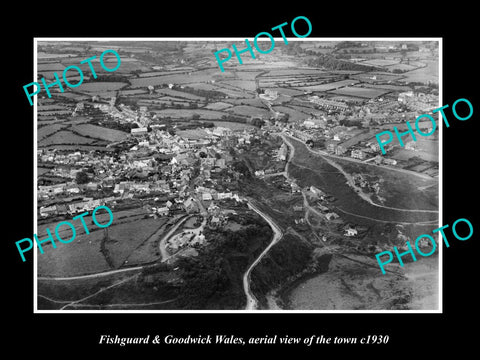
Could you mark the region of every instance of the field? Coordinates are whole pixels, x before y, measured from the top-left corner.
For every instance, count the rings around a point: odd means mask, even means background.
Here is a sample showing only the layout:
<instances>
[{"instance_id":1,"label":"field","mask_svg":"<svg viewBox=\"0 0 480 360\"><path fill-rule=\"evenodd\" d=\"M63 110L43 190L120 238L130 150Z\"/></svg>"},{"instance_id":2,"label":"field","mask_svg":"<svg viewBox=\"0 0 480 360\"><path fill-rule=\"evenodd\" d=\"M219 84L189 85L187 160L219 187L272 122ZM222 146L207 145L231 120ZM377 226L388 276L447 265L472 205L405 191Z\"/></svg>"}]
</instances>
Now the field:
<instances>
[{"instance_id":1,"label":"field","mask_svg":"<svg viewBox=\"0 0 480 360\"><path fill-rule=\"evenodd\" d=\"M79 136L69 131L61 130L50 136L39 141L39 145L40 147L58 144L89 144L95 141L94 140Z\"/></svg>"},{"instance_id":2,"label":"field","mask_svg":"<svg viewBox=\"0 0 480 360\"><path fill-rule=\"evenodd\" d=\"M77 88L76 89L77 91L86 92L91 92L96 94L99 92L101 92L116 91L128 85L126 83L118 82L104 82L92 81L94 82L87 83L83 83Z\"/></svg>"},{"instance_id":3,"label":"field","mask_svg":"<svg viewBox=\"0 0 480 360\"><path fill-rule=\"evenodd\" d=\"M183 98L191 100L204 100L204 97L177 90L173 90L168 88L162 88L160 89L156 89L155 92L161 94L177 98Z\"/></svg>"},{"instance_id":4,"label":"field","mask_svg":"<svg viewBox=\"0 0 480 360\"><path fill-rule=\"evenodd\" d=\"M91 98L91 96L86 95L73 92L71 90L67 90L64 92L55 94L55 97L63 97L69 99L71 99L78 102L88 100L92 99Z\"/></svg>"},{"instance_id":5,"label":"field","mask_svg":"<svg viewBox=\"0 0 480 360\"><path fill-rule=\"evenodd\" d=\"M247 71L237 71L236 74L240 80L246 81L248 80L250 81L254 81L254 80L258 75L262 73L261 71L251 71L245 70Z\"/></svg>"},{"instance_id":6,"label":"field","mask_svg":"<svg viewBox=\"0 0 480 360\"><path fill-rule=\"evenodd\" d=\"M70 280L64 281L38 280L39 309L50 308L53 304L49 302L43 303L44 299L41 296L46 296L53 299L61 301L73 301L90 295L109 285L114 282L135 274L135 272L127 272L123 273L113 274L107 277L97 277ZM54 304L55 308L59 308L65 304Z\"/></svg>"},{"instance_id":7,"label":"field","mask_svg":"<svg viewBox=\"0 0 480 360\"><path fill-rule=\"evenodd\" d=\"M72 111L68 110L57 110L53 111L45 111L38 113L38 116L43 118L49 116L64 116L71 115Z\"/></svg>"},{"instance_id":8,"label":"field","mask_svg":"<svg viewBox=\"0 0 480 360\"><path fill-rule=\"evenodd\" d=\"M46 104L42 105L38 105L37 110L40 113L44 111L51 112L49 111L60 110L65 110L67 109L65 106L57 104Z\"/></svg>"},{"instance_id":9,"label":"field","mask_svg":"<svg viewBox=\"0 0 480 360\"><path fill-rule=\"evenodd\" d=\"M121 90L119 93L120 96L129 96L133 95L146 94L147 92L147 90L145 89L134 89L130 90Z\"/></svg>"},{"instance_id":10,"label":"field","mask_svg":"<svg viewBox=\"0 0 480 360\"><path fill-rule=\"evenodd\" d=\"M196 89L207 90L216 90L220 91L218 87L215 85L208 83L190 83L192 84L188 84L188 86Z\"/></svg>"},{"instance_id":11,"label":"field","mask_svg":"<svg viewBox=\"0 0 480 360\"><path fill-rule=\"evenodd\" d=\"M73 117L69 117L66 122L67 124L71 124L73 125L87 123L92 120L88 117L80 116L77 116Z\"/></svg>"},{"instance_id":12,"label":"field","mask_svg":"<svg viewBox=\"0 0 480 360\"><path fill-rule=\"evenodd\" d=\"M332 93L342 95L358 97L365 98L375 98L390 92L389 90L378 89L368 88L352 87L348 86L343 88L335 90L330 91L329 93Z\"/></svg>"},{"instance_id":13,"label":"field","mask_svg":"<svg viewBox=\"0 0 480 360\"><path fill-rule=\"evenodd\" d=\"M39 176L43 175L47 173L52 170L50 168L46 168L38 167L37 170L37 175Z\"/></svg>"},{"instance_id":14,"label":"field","mask_svg":"<svg viewBox=\"0 0 480 360\"><path fill-rule=\"evenodd\" d=\"M438 67L438 61L424 61L427 66L419 69L413 70L404 74L405 78L401 81L410 82L419 82L426 83L430 81L438 84L439 79L438 76L439 72Z\"/></svg>"},{"instance_id":15,"label":"field","mask_svg":"<svg viewBox=\"0 0 480 360\"><path fill-rule=\"evenodd\" d=\"M363 87L367 88L382 89L397 91L405 92L406 91L410 91L412 87L399 85L383 84L373 84L365 83L364 82Z\"/></svg>"},{"instance_id":16,"label":"field","mask_svg":"<svg viewBox=\"0 0 480 360\"><path fill-rule=\"evenodd\" d=\"M153 100L150 99L146 100L138 100L137 103L138 106L148 106L150 111L154 110L155 108L159 108L163 104L170 106L181 106L185 107L185 106L189 107L189 102L186 100L177 99L173 99L169 97L164 97L164 98Z\"/></svg>"},{"instance_id":17,"label":"field","mask_svg":"<svg viewBox=\"0 0 480 360\"><path fill-rule=\"evenodd\" d=\"M112 152L115 150L112 148L106 148L105 145L96 143L98 144L96 145L68 145L58 144L46 146L43 146L50 149L64 150L75 151L97 151Z\"/></svg>"},{"instance_id":18,"label":"field","mask_svg":"<svg viewBox=\"0 0 480 360\"><path fill-rule=\"evenodd\" d=\"M62 64L58 62L52 63L54 62L49 62L51 63L39 63L37 67L37 71L39 72L46 71L63 71L65 68L66 67Z\"/></svg>"},{"instance_id":19,"label":"field","mask_svg":"<svg viewBox=\"0 0 480 360\"><path fill-rule=\"evenodd\" d=\"M225 84L233 86L233 87L242 89L248 91L255 91L256 89L256 85L254 80L231 80L227 81L222 81L222 84Z\"/></svg>"},{"instance_id":20,"label":"field","mask_svg":"<svg viewBox=\"0 0 480 360\"><path fill-rule=\"evenodd\" d=\"M57 248L55 249L50 246L44 246L44 254L38 253L38 276L74 276L99 272L111 269L100 251L100 247L104 234L104 230L96 230L88 234L77 235L71 243L66 244L56 241ZM66 235L64 239L68 240L71 236L70 232L70 236ZM49 228L52 232L53 225ZM45 237L39 236L39 240Z\"/></svg>"},{"instance_id":21,"label":"field","mask_svg":"<svg viewBox=\"0 0 480 360\"><path fill-rule=\"evenodd\" d=\"M220 83L216 83L216 87L214 89L217 91L221 92L230 97L237 98L252 98L255 96L242 90L237 88L235 88L229 85Z\"/></svg>"},{"instance_id":22,"label":"field","mask_svg":"<svg viewBox=\"0 0 480 360\"><path fill-rule=\"evenodd\" d=\"M181 71L152 71L146 72L139 74L139 77L143 78L150 77L160 76L178 74L184 74L187 72L183 70L179 70Z\"/></svg>"},{"instance_id":23,"label":"field","mask_svg":"<svg viewBox=\"0 0 480 360\"><path fill-rule=\"evenodd\" d=\"M252 128L254 126L253 125L242 123L235 122L221 121L212 121L215 125L215 126L228 128L234 131L239 130L237 131L241 131L248 128Z\"/></svg>"},{"instance_id":24,"label":"field","mask_svg":"<svg viewBox=\"0 0 480 360\"><path fill-rule=\"evenodd\" d=\"M393 154L393 158L400 160L405 160L405 159L413 156L417 156L425 160L430 161L439 162L439 155L438 128L433 135L427 137L417 136L414 145L417 151L405 150L405 148L400 146L397 136L393 136L393 141L388 145L394 147ZM405 123L401 124L392 124L388 127L381 126L387 131L393 131L393 125L397 127L398 131L403 131L407 130ZM404 144L414 140L409 136L403 138ZM419 122L419 125L422 129L422 124L431 125L430 121L425 122ZM368 140L371 142L377 142L375 135ZM384 140L387 136L382 134L381 140ZM405 155L402 149L409 155ZM373 135L376 133L369 132ZM381 133L380 129L377 133Z\"/></svg>"},{"instance_id":25,"label":"field","mask_svg":"<svg viewBox=\"0 0 480 360\"><path fill-rule=\"evenodd\" d=\"M304 106L300 105L295 105L289 104L288 107L307 114L314 115L320 113L320 111L311 107L306 104Z\"/></svg>"},{"instance_id":26,"label":"field","mask_svg":"<svg viewBox=\"0 0 480 360\"><path fill-rule=\"evenodd\" d=\"M371 82L376 83L374 82L395 81L404 78L404 74L397 75L389 73L381 72L367 72L369 73L364 73L350 76L351 78L356 79L367 82Z\"/></svg>"},{"instance_id":27,"label":"field","mask_svg":"<svg viewBox=\"0 0 480 360\"><path fill-rule=\"evenodd\" d=\"M231 104L223 102L216 102L212 103L209 103L206 107L205 105L204 109L213 110L223 110L232 106Z\"/></svg>"},{"instance_id":28,"label":"field","mask_svg":"<svg viewBox=\"0 0 480 360\"><path fill-rule=\"evenodd\" d=\"M154 86L164 84L174 83L175 84L187 84L197 82L207 82L212 80L212 76L207 72L203 71L199 71L186 74L174 74L142 78L134 78L130 80L132 88L145 87L150 85Z\"/></svg>"},{"instance_id":29,"label":"field","mask_svg":"<svg viewBox=\"0 0 480 360\"><path fill-rule=\"evenodd\" d=\"M426 161L439 162L438 147L438 141L421 141L424 139L419 139L416 143L416 151L408 150L404 148L398 147L393 150L389 153L389 157L398 160L407 160L413 157L418 157Z\"/></svg>"},{"instance_id":30,"label":"field","mask_svg":"<svg viewBox=\"0 0 480 360\"><path fill-rule=\"evenodd\" d=\"M72 126L72 130L81 135L113 142L118 141L124 140L128 135L127 133L118 130L105 128L98 126L90 124L81 124Z\"/></svg>"},{"instance_id":31,"label":"field","mask_svg":"<svg viewBox=\"0 0 480 360\"><path fill-rule=\"evenodd\" d=\"M246 116L248 117L253 116L253 117L257 116L266 118L270 116L270 114L269 110L262 108L254 107L250 106L240 105L241 106L236 106L228 109L227 112L232 112L236 115Z\"/></svg>"},{"instance_id":32,"label":"field","mask_svg":"<svg viewBox=\"0 0 480 360\"><path fill-rule=\"evenodd\" d=\"M217 111L200 109L164 109L162 110L154 110L152 111L158 115L156 116L163 117L170 117L175 119L178 118L189 119L195 114L200 115L201 119L212 119L210 120L221 119L221 115L225 115L225 113Z\"/></svg>"},{"instance_id":33,"label":"field","mask_svg":"<svg viewBox=\"0 0 480 360\"><path fill-rule=\"evenodd\" d=\"M317 69L305 68L292 68L288 69L277 69L268 71L268 73L262 76L267 76L272 77L281 76L288 75L286 76L299 75L322 75L327 74L325 71Z\"/></svg>"},{"instance_id":34,"label":"field","mask_svg":"<svg viewBox=\"0 0 480 360\"><path fill-rule=\"evenodd\" d=\"M396 264L391 264L386 267L396 272L405 273L406 277L401 278L389 273L383 276L378 275L380 271L374 261L368 257L348 254L348 258L334 255L330 263L327 272L313 277L299 284L290 294L289 300L291 309L306 310L327 310L394 309L433 310L438 308L438 257L424 258L417 262L406 264L403 268Z\"/></svg>"},{"instance_id":35,"label":"field","mask_svg":"<svg viewBox=\"0 0 480 360\"><path fill-rule=\"evenodd\" d=\"M405 71L409 71L417 68L417 67L410 64L399 63L394 65L389 66L385 67L390 71L398 70Z\"/></svg>"},{"instance_id":36,"label":"field","mask_svg":"<svg viewBox=\"0 0 480 360\"><path fill-rule=\"evenodd\" d=\"M242 98L244 99L226 99L224 102L234 105L246 105L265 109L267 108L264 102L259 98L252 98L246 99Z\"/></svg>"},{"instance_id":37,"label":"field","mask_svg":"<svg viewBox=\"0 0 480 360\"><path fill-rule=\"evenodd\" d=\"M39 276L73 276L98 272L110 269L109 263L116 268L122 265L127 258L146 240L166 222L168 218L153 219L153 218L144 219L145 210L140 208L120 211L114 211L114 217L112 225L108 227L108 239L105 243L105 252L101 253L101 244L105 239L106 231L94 225L90 216L83 217L91 234L86 234L80 221L71 222L75 227L77 235L71 243L66 244L56 241L57 250L48 245L44 247L45 254L39 254L38 262ZM40 240L46 237L46 228L53 232L57 222L40 224L37 231ZM72 234L69 226L62 226L59 230L59 236L68 241ZM108 222L109 214L99 211L96 216L98 222L104 224ZM147 261L140 256L136 256L136 262L141 263Z\"/></svg>"},{"instance_id":38,"label":"field","mask_svg":"<svg viewBox=\"0 0 480 360\"><path fill-rule=\"evenodd\" d=\"M71 56L74 54L61 54L47 53L40 51L37 54L37 58L40 59L51 59L62 58L66 58Z\"/></svg>"},{"instance_id":39,"label":"field","mask_svg":"<svg viewBox=\"0 0 480 360\"><path fill-rule=\"evenodd\" d=\"M300 120L304 120L310 117L311 116L298 110L283 106L273 106L272 108L276 111L278 111L284 113L289 114L289 120L290 122L294 122Z\"/></svg>"},{"instance_id":40,"label":"field","mask_svg":"<svg viewBox=\"0 0 480 360\"><path fill-rule=\"evenodd\" d=\"M165 218L156 219L148 218L111 226L108 229L109 238L105 243L105 247L108 254L108 257L115 268L122 266L127 258L133 253L135 249L156 232L165 222Z\"/></svg>"},{"instance_id":41,"label":"field","mask_svg":"<svg viewBox=\"0 0 480 360\"><path fill-rule=\"evenodd\" d=\"M372 59L365 61L361 62L361 64L374 66L378 66L382 67L394 65L399 63L399 61L398 60L382 59Z\"/></svg>"},{"instance_id":42,"label":"field","mask_svg":"<svg viewBox=\"0 0 480 360\"><path fill-rule=\"evenodd\" d=\"M61 124L53 124L49 125L38 128L37 133L38 140L41 140L62 129L68 126L69 125Z\"/></svg>"},{"instance_id":43,"label":"field","mask_svg":"<svg viewBox=\"0 0 480 360\"><path fill-rule=\"evenodd\" d=\"M288 88L274 87L269 89L276 91L280 94L286 95L289 96L294 96L303 95L304 93L304 91Z\"/></svg>"},{"instance_id":44,"label":"field","mask_svg":"<svg viewBox=\"0 0 480 360\"><path fill-rule=\"evenodd\" d=\"M327 91L335 89L338 89L346 86L355 84L359 82L358 80L340 80L342 81L338 81L324 84L308 86L303 86L297 87L300 89L314 91Z\"/></svg>"}]
</instances>

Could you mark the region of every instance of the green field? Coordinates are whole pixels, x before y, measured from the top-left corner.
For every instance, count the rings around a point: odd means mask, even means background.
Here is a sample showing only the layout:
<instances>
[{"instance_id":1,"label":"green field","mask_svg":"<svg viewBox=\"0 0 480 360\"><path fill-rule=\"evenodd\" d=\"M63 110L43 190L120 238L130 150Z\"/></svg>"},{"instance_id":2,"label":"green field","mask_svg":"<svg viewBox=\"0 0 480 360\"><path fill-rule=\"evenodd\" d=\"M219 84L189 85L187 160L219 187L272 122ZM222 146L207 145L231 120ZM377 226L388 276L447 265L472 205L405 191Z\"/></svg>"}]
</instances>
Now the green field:
<instances>
[{"instance_id":1,"label":"green field","mask_svg":"<svg viewBox=\"0 0 480 360\"><path fill-rule=\"evenodd\" d=\"M176 84L187 84L197 82L207 82L212 80L212 76L206 71L198 71L196 72L192 72L191 75L187 74L175 74L159 76L140 78L135 78L131 79L132 88L145 87L150 85L155 86L163 84L167 84L171 83Z\"/></svg>"},{"instance_id":2,"label":"green field","mask_svg":"<svg viewBox=\"0 0 480 360\"><path fill-rule=\"evenodd\" d=\"M38 63L37 70L38 72L47 71L63 71L65 68L66 67L62 64L58 62L52 62L48 63Z\"/></svg>"},{"instance_id":3,"label":"green field","mask_svg":"<svg viewBox=\"0 0 480 360\"><path fill-rule=\"evenodd\" d=\"M308 86L301 86L297 88L300 89L314 91L327 91L335 89L342 88L349 85L355 84L359 82L358 80L342 80L340 81L332 82L324 84Z\"/></svg>"},{"instance_id":4,"label":"green field","mask_svg":"<svg viewBox=\"0 0 480 360\"><path fill-rule=\"evenodd\" d=\"M141 94L145 94L147 93L147 89L133 89L131 90L121 90L119 93L120 96L132 96Z\"/></svg>"},{"instance_id":5,"label":"green field","mask_svg":"<svg viewBox=\"0 0 480 360\"><path fill-rule=\"evenodd\" d=\"M240 106L236 106L228 109L228 112L231 112L237 115L245 116L249 117L253 116L253 117L257 116L267 118L271 115L270 111L268 109L249 106L241 105Z\"/></svg>"},{"instance_id":6,"label":"green field","mask_svg":"<svg viewBox=\"0 0 480 360\"><path fill-rule=\"evenodd\" d=\"M417 68L418 67L409 64L399 63L400 64L390 65L392 66L387 66L386 69L393 72L394 70L409 71Z\"/></svg>"},{"instance_id":7,"label":"green field","mask_svg":"<svg viewBox=\"0 0 480 360\"><path fill-rule=\"evenodd\" d=\"M432 61L424 60L427 66L423 68L416 69L403 74L406 77L401 81L410 82L419 82L426 83L430 81L433 82L438 83L439 79L439 72L438 61Z\"/></svg>"},{"instance_id":8,"label":"green field","mask_svg":"<svg viewBox=\"0 0 480 360\"><path fill-rule=\"evenodd\" d=\"M64 128L68 126L69 125L61 124L52 124L50 125L49 125L38 128L37 133L38 140L41 140L51 135Z\"/></svg>"},{"instance_id":9,"label":"green field","mask_svg":"<svg viewBox=\"0 0 480 360\"><path fill-rule=\"evenodd\" d=\"M105 247L108 253L108 256L115 268L122 266L124 262L135 250L138 247L158 230L165 222L165 218L155 219L149 218L110 226L108 229L108 239L105 243Z\"/></svg>"},{"instance_id":10,"label":"green field","mask_svg":"<svg viewBox=\"0 0 480 360\"><path fill-rule=\"evenodd\" d=\"M269 72L261 77L270 77L283 76L302 75L300 76L309 75L325 75L326 73L325 71L317 69L305 68L291 68L287 69L278 69L267 71Z\"/></svg>"},{"instance_id":11,"label":"green field","mask_svg":"<svg viewBox=\"0 0 480 360\"><path fill-rule=\"evenodd\" d=\"M93 81L95 82L85 83L81 84L79 88L78 86L78 91L85 92L91 92L96 94L97 92L116 91L128 85L126 83L118 82L103 82Z\"/></svg>"},{"instance_id":12,"label":"green field","mask_svg":"<svg viewBox=\"0 0 480 360\"><path fill-rule=\"evenodd\" d=\"M395 81L404 78L404 74L396 75L391 73L381 72L367 72L369 73L365 73L353 75L349 76L353 79L357 79L362 81L371 82L376 83L374 82Z\"/></svg>"},{"instance_id":13,"label":"green field","mask_svg":"<svg viewBox=\"0 0 480 360\"><path fill-rule=\"evenodd\" d=\"M170 117L175 119L179 118L182 119L189 119L196 114L200 115L201 119L207 119L211 120L220 119L225 113L218 111L199 109L164 109L162 110L152 110L160 117Z\"/></svg>"},{"instance_id":14,"label":"green field","mask_svg":"<svg viewBox=\"0 0 480 360\"><path fill-rule=\"evenodd\" d=\"M39 141L39 146L41 147L58 144L90 144L96 140L89 139L81 136L76 135L69 131L60 130L54 134Z\"/></svg>"},{"instance_id":15,"label":"green field","mask_svg":"<svg viewBox=\"0 0 480 360\"><path fill-rule=\"evenodd\" d=\"M90 124L81 124L72 126L72 130L81 135L100 139L108 141L120 141L125 139L129 134L118 130L105 128L98 126Z\"/></svg>"},{"instance_id":16,"label":"green field","mask_svg":"<svg viewBox=\"0 0 480 360\"><path fill-rule=\"evenodd\" d=\"M365 61L361 62L361 64L369 65L374 66L380 66L382 67L394 65L398 64L399 62L398 60L384 59L372 59Z\"/></svg>"},{"instance_id":17,"label":"green field","mask_svg":"<svg viewBox=\"0 0 480 360\"><path fill-rule=\"evenodd\" d=\"M156 89L155 91L156 93L165 95L170 96L174 98L181 98L191 100L204 100L204 97L195 95L187 92L184 92L180 90L175 90L167 88L162 88L160 89Z\"/></svg>"},{"instance_id":18,"label":"green field","mask_svg":"<svg viewBox=\"0 0 480 360\"><path fill-rule=\"evenodd\" d=\"M303 95L304 93L304 91L299 90L291 88L284 88L278 87L274 87L269 89L276 91L280 94L286 95L289 96L296 96Z\"/></svg>"},{"instance_id":19,"label":"green field","mask_svg":"<svg viewBox=\"0 0 480 360\"><path fill-rule=\"evenodd\" d=\"M66 244L56 241L57 249L53 249L51 245L44 246L44 254L39 254L38 261L39 276L75 276L94 273L120 267L126 259L169 219L165 217L157 219L150 218L144 219L145 210L140 208L113 212L114 216L113 223L108 228L100 229L92 221L91 215L83 217L91 234L86 234L81 221L71 221L76 230L76 238L71 242ZM40 240L47 237L46 228L50 229L55 238L54 227L59 221L37 225L37 233ZM72 235L70 227L62 226L59 230L59 236L67 241ZM109 214L101 210L96 215L97 222L105 225L109 219ZM146 258L139 255L146 254L145 251L135 255L135 261L130 261L131 264L142 263L152 260L150 256ZM104 253L100 252L104 241Z\"/></svg>"},{"instance_id":20,"label":"green field","mask_svg":"<svg viewBox=\"0 0 480 360\"><path fill-rule=\"evenodd\" d=\"M278 111L284 113L289 114L289 121L292 122L298 121L300 120L304 120L310 117L311 116L307 114L292 108L284 106L273 106L272 108L276 111Z\"/></svg>"},{"instance_id":21,"label":"green field","mask_svg":"<svg viewBox=\"0 0 480 360\"><path fill-rule=\"evenodd\" d=\"M213 110L223 110L232 106L231 104L223 102L216 102L212 103L209 103L206 107L205 105L204 109Z\"/></svg>"},{"instance_id":22,"label":"green field","mask_svg":"<svg viewBox=\"0 0 480 360\"><path fill-rule=\"evenodd\" d=\"M329 93L332 93L342 95L358 97L365 98L373 98L378 97L387 93L391 91L388 90L380 89L367 88L355 87L348 86L340 89L329 91Z\"/></svg>"},{"instance_id":23,"label":"green field","mask_svg":"<svg viewBox=\"0 0 480 360\"><path fill-rule=\"evenodd\" d=\"M233 86L233 87L248 91L255 91L256 87L255 81L253 80L230 80L228 81L222 81L222 84L227 84Z\"/></svg>"},{"instance_id":24,"label":"green field","mask_svg":"<svg viewBox=\"0 0 480 360\"><path fill-rule=\"evenodd\" d=\"M64 277L75 276L94 273L109 270L110 268L104 257L100 251L100 247L104 234L104 230L95 230L89 234L77 235L72 242L66 244L56 241L56 250L51 246L44 246L44 254L38 253L38 275L51 277L56 276ZM67 240L71 237L71 233L64 238ZM50 226L50 231L55 231ZM43 235L38 238L43 239Z\"/></svg>"},{"instance_id":25,"label":"green field","mask_svg":"<svg viewBox=\"0 0 480 360\"><path fill-rule=\"evenodd\" d=\"M215 126L228 128L234 131L239 130L237 131L242 131L242 130L254 127L254 126L249 124L243 123L234 122L222 121L212 121L215 125Z\"/></svg>"}]
</instances>

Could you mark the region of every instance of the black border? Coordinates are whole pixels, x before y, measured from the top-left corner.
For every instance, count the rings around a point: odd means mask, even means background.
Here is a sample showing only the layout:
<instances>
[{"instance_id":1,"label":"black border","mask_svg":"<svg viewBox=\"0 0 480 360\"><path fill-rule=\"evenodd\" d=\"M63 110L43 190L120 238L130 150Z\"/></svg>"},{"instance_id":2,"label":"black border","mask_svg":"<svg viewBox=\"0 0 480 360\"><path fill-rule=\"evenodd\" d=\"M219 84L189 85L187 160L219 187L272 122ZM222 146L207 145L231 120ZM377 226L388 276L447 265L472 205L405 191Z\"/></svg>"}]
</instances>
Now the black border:
<instances>
[{"instance_id":1,"label":"black border","mask_svg":"<svg viewBox=\"0 0 480 360\"><path fill-rule=\"evenodd\" d=\"M478 195L476 188L476 135L479 100L473 89L478 82L474 9L460 3L448 9L432 7L425 10L407 3L387 4L375 7L364 2L353 7L346 3L327 8L324 4L309 5L305 3L271 4L265 12L244 3L199 4L197 10L186 3L172 10L163 3L142 5L113 3L108 5L87 4L69 10L61 5L23 11L19 23L4 29L4 74L8 80L4 87L4 109L8 109L4 122L4 200L6 236L2 244L7 266L3 277L7 282L3 297L6 302L4 309L9 317L6 345L18 351L27 348L51 355L82 354L150 353L160 357L167 356L162 350L173 350L177 357L183 349L198 355L206 350L221 354L279 350L283 354L340 354L338 350L351 350L357 355L373 352L386 356L398 352L410 357L422 353L430 355L447 348L473 349L475 335L469 324L475 309L475 257L478 250L478 229L469 241L462 242L453 240L449 249L444 248L444 314L156 314L33 314L33 256L21 263L14 242L33 233L33 109L26 101L22 86L33 79L33 37L183 37L229 37L252 36L300 15L307 16L313 25L312 37L443 37L443 104L452 104L457 98L467 98L473 103L474 115L470 120L463 122L452 120L451 127L443 131L443 224L452 224L457 218L467 218L478 228L478 215L474 210ZM247 337L269 335L309 336L313 334L328 336L365 336L373 334L390 335L388 345L366 346L222 346L135 346L125 347L97 345L100 334L124 336L222 334Z\"/></svg>"}]
</instances>

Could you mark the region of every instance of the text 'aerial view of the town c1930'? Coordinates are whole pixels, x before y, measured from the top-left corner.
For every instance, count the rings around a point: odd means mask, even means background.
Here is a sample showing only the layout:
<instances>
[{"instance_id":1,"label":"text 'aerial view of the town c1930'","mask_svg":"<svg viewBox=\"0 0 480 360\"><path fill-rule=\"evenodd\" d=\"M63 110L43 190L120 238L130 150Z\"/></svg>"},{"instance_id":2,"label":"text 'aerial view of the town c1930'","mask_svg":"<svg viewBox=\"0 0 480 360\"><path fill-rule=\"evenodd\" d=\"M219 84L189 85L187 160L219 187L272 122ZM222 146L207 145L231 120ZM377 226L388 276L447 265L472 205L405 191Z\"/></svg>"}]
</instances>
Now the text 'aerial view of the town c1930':
<instances>
[{"instance_id":1,"label":"text 'aerial view of the town c1930'","mask_svg":"<svg viewBox=\"0 0 480 360\"><path fill-rule=\"evenodd\" d=\"M374 255L394 247L407 252L406 242L439 227L439 130L428 137L403 136L403 147L395 136L383 156L375 135L383 131L407 130L406 123L439 107L440 39L293 39L286 44L279 39L269 54L243 52L241 65L234 54L221 71L214 53L235 43L239 50L246 48L244 39L44 39L36 39L36 82L53 83L66 67L74 65L82 69L84 80L78 87L55 86L36 95L36 233L41 240L61 221L70 221L76 226L76 239L69 243L43 243L44 253L35 253L35 311L245 311L386 311L438 310L442 300L439 293L440 263L438 252L428 257L403 257L403 266L394 258L383 275ZM107 228L96 227L90 213L102 204L113 212L113 223ZM121 65L113 73L100 67L99 55L111 48L121 57ZM118 62L111 52L103 57L104 64L111 68ZM66 240L72 236L72 229L63 226L58 234ZM432 131L432 122L427 119L417 125L425 132ZM84 219L88 233L80 221L71 218L88 211ZM94 56L95 79L86 59ZM100 210L96 216L100 222L109 215ZM70 70L68 80L75 84L75 72ZM419 243L427 254L430 243Z\"/></svg>"}]
</instances>

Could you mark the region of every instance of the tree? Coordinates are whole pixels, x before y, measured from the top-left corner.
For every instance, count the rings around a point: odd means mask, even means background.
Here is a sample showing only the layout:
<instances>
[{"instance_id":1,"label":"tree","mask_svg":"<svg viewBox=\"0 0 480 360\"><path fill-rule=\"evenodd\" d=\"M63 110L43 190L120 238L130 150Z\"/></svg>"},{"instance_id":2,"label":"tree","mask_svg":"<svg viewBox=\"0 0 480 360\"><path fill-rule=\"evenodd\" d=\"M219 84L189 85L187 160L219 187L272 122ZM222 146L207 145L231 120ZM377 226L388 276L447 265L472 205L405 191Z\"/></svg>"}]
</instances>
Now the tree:
<instances>
[{"instance_id":1,"label":"tree","mask_svg":"<svg viewBox=\"0 0 480 360\"><path fill-rule=\"evenodd\" d=\"M260 127L264 125L266 123L261 119L257 118L253 118L255 119L252 119L251 124L257 127Z\"/></svg>"},{"instance_id":2,"label":"tree","mask_svg":"<svg viewBox=\"0 0 480 360\"><path fill-rule=\"evenodd\" d=\"M77 184L83 184L88 183L89 179L89 178L86 172L82 170L76 174L76 180Z\"/></svg>"}]
</instances>

